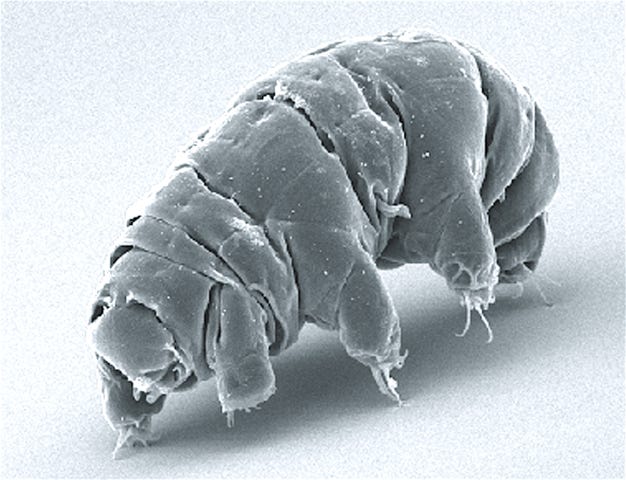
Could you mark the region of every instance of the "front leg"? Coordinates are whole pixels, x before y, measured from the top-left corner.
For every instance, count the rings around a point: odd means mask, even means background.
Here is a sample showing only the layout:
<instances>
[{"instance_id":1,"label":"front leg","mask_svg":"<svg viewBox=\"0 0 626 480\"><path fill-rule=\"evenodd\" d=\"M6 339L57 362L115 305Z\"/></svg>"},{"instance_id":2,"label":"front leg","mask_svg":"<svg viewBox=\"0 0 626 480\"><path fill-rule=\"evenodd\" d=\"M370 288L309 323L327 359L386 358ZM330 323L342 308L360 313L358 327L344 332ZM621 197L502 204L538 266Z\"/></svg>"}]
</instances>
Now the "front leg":
<instances>
[{"instance_id":1,"label":"front leg","mask_svg":"<svg viewBox=\"0 0 626 480\"><path fill-rule=\"evenodd\" d=\"M216 374L218 396L224 413L226 413L229 426L233 424L235 410L247 410L268 399L275 392L275 377L269 358L269 345L265 326L266 315L256 302L247 293L240 289L225 285L220 288L218 296L211 306L209 331L207 337L207 361Z\"/></svg>"},{"instance_id":2,"label":"front leg","mask_svg":"<svg viewBox=\"0 0 626 480\"><path fill-rule=\"evenodd\" d=\"M151 417L162 410L165 399L165 394L155 398L149 394L138 391L126 377L98 355L97 361L101 384L101 390L105 417L113 429L119 434L113 454L113 458L119 458L128 453L129 449L138 446L146 446L159 439L151 430Z\"/></svg>"}]
</instances>

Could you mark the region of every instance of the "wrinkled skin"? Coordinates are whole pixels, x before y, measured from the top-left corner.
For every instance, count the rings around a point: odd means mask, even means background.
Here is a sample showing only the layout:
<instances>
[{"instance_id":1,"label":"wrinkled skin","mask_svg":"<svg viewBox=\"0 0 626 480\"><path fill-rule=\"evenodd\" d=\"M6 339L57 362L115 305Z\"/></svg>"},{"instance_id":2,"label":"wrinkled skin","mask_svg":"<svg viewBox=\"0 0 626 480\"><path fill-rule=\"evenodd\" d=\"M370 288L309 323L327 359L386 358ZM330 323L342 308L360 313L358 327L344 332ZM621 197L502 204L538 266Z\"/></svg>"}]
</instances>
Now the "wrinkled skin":
<instances>
[{"instance_id":1,"label":"wrinkled skin","mask_svg":"<svg viewBox=\"0 0 626 480\"><path fill-rule=\"evenodd\" d=\"M281 67L258 79L235 99L230 110L180 155L163 183L130 211L127 229L118 242L89 326L89 339L98 358L106 417L119 436L116 452L153 441L149 419L161 409L166 395L216 376L219 400L231 423L234 411L251 409L274 394L275 384L270 358L296 342L299 331L307 321L337 332L348 354L370 368L380 390L400 403L390 371L403 365L398 314L376 268L394 268L406 263L428 263L462 299L468 313L485 310L494 300L495 284L523 282L536 267L545 242L545 210L558 184L558 156L540 110L525 89L518 86L479 50L435 35L403 33L364 41L336 43Z\"/></svg>"}]
</instances>

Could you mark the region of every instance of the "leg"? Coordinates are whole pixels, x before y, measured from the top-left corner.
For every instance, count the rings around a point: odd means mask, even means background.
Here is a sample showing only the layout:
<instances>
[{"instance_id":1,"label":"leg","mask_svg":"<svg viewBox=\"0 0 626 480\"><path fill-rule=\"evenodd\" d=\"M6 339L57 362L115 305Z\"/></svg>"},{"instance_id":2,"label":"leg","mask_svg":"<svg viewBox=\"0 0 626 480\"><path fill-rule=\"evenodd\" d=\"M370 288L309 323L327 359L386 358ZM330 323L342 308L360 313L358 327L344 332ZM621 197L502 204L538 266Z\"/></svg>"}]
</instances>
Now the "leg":
<instances>
[{"instance_id":1,"label":"leg","mask_svg":"<svg viewBox=\"0 0 626 480\"><path fill-rule=\"evenodd\" d=\"M493 288L497 282L498 274L494 244L484 205L479 192L481 182L485 172L485 138L487 115L487 106L485 98L474 82L446 82L442 80L435 83L437 89L429 95L438 102L428 111L428 97L415 104L417 133L411 145L410 158L401 202L409 207L411 218L395 219L393 236L378 262L387 268L404 262L415 263L429 263L434 270L445 278L449 287L459 294L468 311L477 310L479 314L493 301ZM473 61L463 67L469 72L472 68Z\"/></svg>"},{"instance_id":2,"label":"leg","mask_svg":"<svg viewBox=\"0 0 626 480\"><path fill-rule=\"evenodd\" d=\"M457 336L464 336L468 330L471 322L471 311L476 310L488 332L488 343L492 342L493 336L489 323L482 311L496 300L493 292L498 280L499 267L496 262L496 255L492 236L488 226L487 216L481 200L476 190L471 190L455 199L446 217L444 230L438 243L434 259L431 264L432 268L445 277L449 287L461 295L461 302L466 308L466 321L464 331Z\"/></svg>"},{"instance_id":3,"label":"leg","mask_svg":"<svg viewBox=\"0 0 626 480\"><path fill-rule=\"evenodd\" d=\"M493 301L493 291L498 279L498 269L492 235L489 229L487 216L481 200L476 189L456 197L445 219L444 228L438 243L434 258L431 264L432 268L445 278L450 288L458 292L465 298L469 298L473 304L478 304L485 307Z\"/></svg>"},{"instance_id":4,"label":"leg","mask_svg":"<svg viewBox=\"0 0 626 480\"><path fill-rule=\"evenodd\" d=\"M505 190L504 198L493 205L489 210L489 220L495 244L498 247L521 235L534 219L543 212L555 193L559 180L558 154L540 109L536 105L535 110L535 143L528 163Z\"/></svg>"},{"instance_id":5,"label":"leg","mask_svg":"<svg viewBox=\"0 0 626 480\"><path fill-rule=\"evenodd\" d=\"M107 362L98 355L97 359L101 382L101 389L105 416L112 428L118 432L118 440L113 454L115 458L119 458L128 449L138 445L145 446L158 438L151 431L151 416L161 411L165 398L165 394L155 399L143 392L138 392L133 385L122 373L115 369Z\"/></svg>"},{"instance_id":6,"label":"leg","mask_svg":"<svg viewBox=\"0 0 626 480\"><path fill-rule=\"evenodd\" d=\"M216 371L218 396L223 410L228 416L229 425L232 425L235 410L252 408L269 398L275 392L275 377L269 360L268 343L265 330L264 313L248 294L229 286L223 286L220 292L218 305L212 306L215 321L212 317L210 322L219 321L219 326L215 334L215 338L208 342L207 354L210 366Z\"/></svg>"},{"instance_id":7,"label":"leg","mask_svg":"<svg viewBox=\"0 0 626 480\"><path fill-rule=\"evenodd\" d=\"M430 70L434 76L420 84L420 88L405 93L403 100L405 107L411 114L411 122L405 122L409 152L406 175L400 203L408 207L410 218L395 218L392 235L378 262L385 267L405 263L432 263L441 237L445 230L453 226L448 220L455 214L451 209L467 206L471 209L479 206L478 211L469 213L479 216L482 203L476 199L485 170L485 135L487 119L487 102L477 83L478 71L472 58L455 48L442 50L440 45L432 45L432 61L439 66ZM441 76L438 72L447 70L452 64L469 75L463 79Z\"/></svg>"},{"instance_id":8,"label":"leg","mask_svg":"<svg viewBox=\"0 0 626 480\"><path fill-rule=\"evenodd\" d=\"M404 262L415 263L429 263L434 270L446 278L449 287L461 293L465 292L483 306L491 301L491 291L497 280L497 269L495 251L484 205L479 192L486 166L485 155L485 137L487 118L487 101L475 82L469 78L453 82L440 77L424 85L420 92L426 97L413 99L415 120L412 124L416 130L410 146L410 156L401 203L408 205L412 217L395 219L393 236L378 263L390 267ZM472 58L465 58L458 66L476 80L479 73ZM434 104L432 98L438 99Z\"/></svg>"},{"instance_id":9,"label":"leg","mask_svg":"<svg viewBox=\"0 0 626 480\"><path fill-rule=\"evenodd\" d=\"M524 281L536 268L544 246L546 233L546 213L544 212L533 221L520 236L509 242L498 247L496 251L500 270L499 281L502 283L518 283Z\"/></svg>"},{"instance_id":10,"label":"leg","mask_svg":"<svg viewBox=\"0 0 626 480\"><path fill-rule=\"evenodd\" d=\"M341 292L338 311L339 339L345 347L348 354L360 362L370 367L381 392L400 403L400 399L395 389L396 383L390 376L391 369L401 367L407 354L400 355L400 329L399 320L391 299L373 262L363 253L355 263Z\"/></svg>"}]
</instances>

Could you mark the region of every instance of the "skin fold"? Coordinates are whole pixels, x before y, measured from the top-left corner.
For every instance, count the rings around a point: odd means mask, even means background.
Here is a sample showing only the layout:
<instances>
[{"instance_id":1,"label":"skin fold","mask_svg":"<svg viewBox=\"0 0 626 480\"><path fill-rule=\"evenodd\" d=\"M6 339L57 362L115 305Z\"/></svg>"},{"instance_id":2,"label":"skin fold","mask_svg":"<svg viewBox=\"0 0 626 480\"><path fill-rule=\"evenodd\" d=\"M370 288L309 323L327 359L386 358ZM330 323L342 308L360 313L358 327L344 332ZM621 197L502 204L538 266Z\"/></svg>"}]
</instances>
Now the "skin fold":
<instances>
[{"instance_id":1,"label":"skin fold","mask_svg":"<svg viewBox=\"0 0 626 480\"><path fill-rule=\"evenodd\" d=\"M558 184L558 155L542 114L527 90L517 85L495 62L473 47L429 33L406 33L335 43L280 67L257 79L234 99L229 110L180 154L164 181L129 211L127 228L119 239L95 303L87 334L100 371L105 417L118 433L117 454L153 441L149 419L161 410L166 396L215 376L219 400L231 425L236 411L252 409L275 393L275 380L270 359L295 343L304 323L337 331L346 353L369 368L381 392L400 403L391 371L402 366L399 318L378 269L398 267L406 263L427 263L466 304L468 323L472 309L481 314L494 300L495 284L523 282L537 267L546 236L546 208Z\"/></svg>"}]
</instances>

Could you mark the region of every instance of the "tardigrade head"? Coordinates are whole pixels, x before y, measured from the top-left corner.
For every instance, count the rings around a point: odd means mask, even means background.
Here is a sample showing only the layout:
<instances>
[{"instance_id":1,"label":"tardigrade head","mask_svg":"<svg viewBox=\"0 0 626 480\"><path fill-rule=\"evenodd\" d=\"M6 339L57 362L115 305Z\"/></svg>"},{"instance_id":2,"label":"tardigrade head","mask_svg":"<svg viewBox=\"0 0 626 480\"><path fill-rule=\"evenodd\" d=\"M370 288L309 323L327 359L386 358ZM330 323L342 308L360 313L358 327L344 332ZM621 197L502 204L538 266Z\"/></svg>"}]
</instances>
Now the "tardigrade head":
<instances>
[{"instance_id":1,"label":"tardigrade head","mask_svg":"<svg viewBox=\"0 0 626 480\"><path fill-rule=\"evenodd\" d=\"M96 305L92 321L88 329L88 341L97 354L122 373L132 382L134 397L137 401L143 391L146 395L147 402L154 403L160 396L170 392L181 385L192 373L188 363L176 345L173 335L162 324L154 311L142 304L134 302L121 305L109 305L100 301Z\"/></svg>"}]
</instances>

